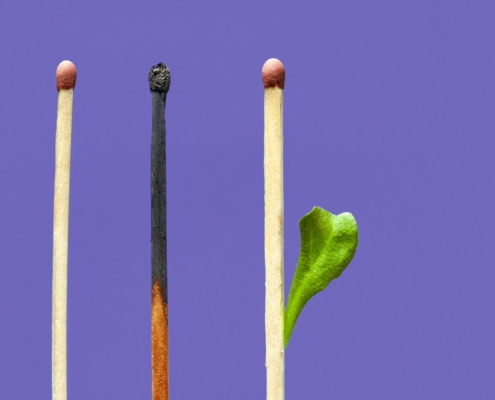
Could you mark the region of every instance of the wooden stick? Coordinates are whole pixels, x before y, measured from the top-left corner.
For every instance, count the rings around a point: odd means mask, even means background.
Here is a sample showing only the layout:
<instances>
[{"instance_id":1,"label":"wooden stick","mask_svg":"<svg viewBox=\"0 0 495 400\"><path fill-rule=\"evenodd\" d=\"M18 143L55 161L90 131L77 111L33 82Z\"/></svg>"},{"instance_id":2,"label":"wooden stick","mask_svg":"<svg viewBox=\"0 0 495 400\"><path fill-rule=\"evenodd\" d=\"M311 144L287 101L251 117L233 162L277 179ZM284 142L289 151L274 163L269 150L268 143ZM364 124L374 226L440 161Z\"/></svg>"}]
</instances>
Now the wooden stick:
<instances>
[{"instance_id":1,"label":"wooden stick","mask_svg":"<svg viewBox=\"0 0 495 400\"><path fill-rule=\"evenodd\" d=\"M152 96L152 138L151 161L151 204L152 210L151 214L152 228L151 232L152 254L152 348L152 400L169 400L168 351L168 307L167 284L167 243L166 220L166 146L165 113L166 96L170 85L170 72L165 64L160 63L149 70L149 83Z\"/></svg>"},{"instance_id":2,"label":"wooden stick","mask_svg":"<svg viewBox=\"0 0 495 400\"><path fill-rule=\"evenodd\" d=\"M73 95L76 79L76 69L73 63L69 61L64 61L57 67L56 76L58 95L57 124L56 133L56 152L54 198L53 262L52 322L52 400L67 400L67 348L66 344L67 320L67 275L68 241L69 194L72 117Z\"/></svg>"},{"instance_id":3,"label":"wooden stick","mask_svg":"<svg viewBox=\"0 0 495 400\"><path fill-rule=\"evenodd\" d=\"M284 283L283 260L283 217L284 213L283 198L283 91L285 79L285 70L281 62L276 59L269 59L263 66L262 73L264 88L264 165L265 187L265 257L266 279L265 323L266 341L267 395L267 400L284 400Z\"/></svg>"}]
</instances>

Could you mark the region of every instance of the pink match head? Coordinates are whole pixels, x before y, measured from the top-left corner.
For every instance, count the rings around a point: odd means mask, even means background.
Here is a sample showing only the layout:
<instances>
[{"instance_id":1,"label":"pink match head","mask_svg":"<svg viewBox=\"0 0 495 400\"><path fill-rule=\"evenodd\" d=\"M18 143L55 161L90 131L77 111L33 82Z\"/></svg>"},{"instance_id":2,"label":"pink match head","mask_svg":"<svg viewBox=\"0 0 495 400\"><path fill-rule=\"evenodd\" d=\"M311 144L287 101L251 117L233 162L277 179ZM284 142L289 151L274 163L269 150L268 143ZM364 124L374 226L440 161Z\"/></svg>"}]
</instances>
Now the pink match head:
<instances>
[{"instance_id":1,"label":"pink match head","mask_svg":"<svg viewBox=\"0 0 495 400\"><path fill-rule=\"evenodd\" d=\"M273 58L267 60L263 66L262 71L263 82L265 88L277 86L282 89L284 88L285 78L285 70L283 65L279 59Z\"/></svg>"},{"instance_id":2,"label":"pink match head","mask_svg":"<svg viewBox=\"0 0 495 400\"><path fill-rule=\"evenodd\" d=\"M74 64L70 61L65 60L60 63L57 68L56 73L57 91L73 89L75 87L76 79L76 69Z\"/></svg>"}]
</instances>

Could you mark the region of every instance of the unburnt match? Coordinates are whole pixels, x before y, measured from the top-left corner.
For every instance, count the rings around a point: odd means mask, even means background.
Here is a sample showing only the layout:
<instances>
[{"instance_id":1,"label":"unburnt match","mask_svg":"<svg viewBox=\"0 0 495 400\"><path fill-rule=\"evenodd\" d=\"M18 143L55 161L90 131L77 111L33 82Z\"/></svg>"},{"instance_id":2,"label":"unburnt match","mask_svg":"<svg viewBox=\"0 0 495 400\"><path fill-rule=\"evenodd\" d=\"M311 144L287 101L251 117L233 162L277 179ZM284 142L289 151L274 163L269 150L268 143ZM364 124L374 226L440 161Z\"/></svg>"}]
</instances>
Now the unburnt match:
<instances>
[{"instance_id":1,"label":"unburnt match","mask_svg":"<svg viewBox=\"0 0 495 400\"><path fill-rule=\"evenodd\" d=\"M55 181L54 190L54 215L53 248L52 328L52 400L67 400L67 348L66 343L67 321L67 276L68 242L69 194L71 140L73 95L76 79L76 69L73 63L69 61L64 61L59 64L56 73L58 96L56 139Z\"/></svg>"},{"instance_id":2,"label":"unburnt match","mask_svg":"<svg viewBox=\"0 0 495 400\"><path fill-rule=\"evenodd\" d=\"M265 319L267 383L267 400L284 400L284 305L283 226L284 211L283 196L283 92L285 80L285 70L280 60L271 58L265 63L262 69L262 75L264 86L264 165L265 191L265 258L266 280Z\"/></svg>"},{"instance_id":3,"label":"unburnt match","mask_svg":"<svg viewBox=\"0 0 495 400\"><path fill-rule=\"evenodd\" d=\"M168 307L167 284L167 242L166 219L166 145L165 112L166 97L170 86L170 72L165 64L160 63L150 68L149 74L149 84L152 97L152 137L151 160L151 217L152 227L151 231L152 259L152 286L151 290L152 298L152 400L169 400L168 353Z\"/></svg>"}]
</instances>

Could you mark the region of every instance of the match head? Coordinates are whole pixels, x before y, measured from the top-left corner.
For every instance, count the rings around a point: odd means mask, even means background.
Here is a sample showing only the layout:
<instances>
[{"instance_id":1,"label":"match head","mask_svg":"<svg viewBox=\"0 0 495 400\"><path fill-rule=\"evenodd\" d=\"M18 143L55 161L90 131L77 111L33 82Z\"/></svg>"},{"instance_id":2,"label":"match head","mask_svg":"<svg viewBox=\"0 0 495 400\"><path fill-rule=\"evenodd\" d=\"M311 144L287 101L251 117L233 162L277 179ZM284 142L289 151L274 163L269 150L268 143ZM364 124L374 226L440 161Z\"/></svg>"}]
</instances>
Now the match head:
<instances>
[{"instance_id":1,"label":"match head","mask_svg":"<svg viewBox=\"0 0 495 400\"><path fill-rule=\"evenodd\" d=\"M161 92L167 93L169 89L171 80L170 76L170 72L167 66L161 62L156 65L151 67L148 78L149 80L150 91Z\"/></svg>"},{"instance_id":2,"label":"match head","mask_svg":"<svg viewBox=\"0 0 495 400\"><path fill-rule=\"evenodd\" d=\"M77 74L75 65L71 61L65 60L60 63L57 68L56 73L57 91L74 89L76 81L76 76Z\"/></svg>"},{"instance_id":3,"label":"match head","mask_svg":"<svg viewBox=\"0 0 495 400\"><path fill-rule=\"evenodd\" d=\"M267 60L263 66L262 71L263 82L265 88L272 87L278 87L284 90L285 78L285 69L281 61L275 58L270 58L272 59Z\"/></svg>"}]
</instances>

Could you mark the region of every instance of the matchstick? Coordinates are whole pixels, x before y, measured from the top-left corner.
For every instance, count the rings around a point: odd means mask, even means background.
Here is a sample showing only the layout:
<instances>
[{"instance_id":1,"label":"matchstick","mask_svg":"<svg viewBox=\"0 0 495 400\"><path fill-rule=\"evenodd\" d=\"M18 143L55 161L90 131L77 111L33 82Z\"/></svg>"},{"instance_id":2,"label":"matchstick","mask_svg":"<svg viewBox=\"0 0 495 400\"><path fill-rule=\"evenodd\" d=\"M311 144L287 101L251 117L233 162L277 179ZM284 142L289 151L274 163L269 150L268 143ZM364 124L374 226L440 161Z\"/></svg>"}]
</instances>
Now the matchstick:
<instances>
[{"instance_id":1,"label":"matchstick","mask_svg":"<svg viewBox=\"0 0 495 400\"><path fill-rule=\"evenodd\" d=\"M54 198L53 262L52 323L52 400L67 400L67 348L66 343L67 321L67 276L68 242L69 194L71 140L73 95L76 79L76 69L73 63L69 61L64 61L59 64L56 73L56 78L58 94L57 122L56 133L56 152Z\"/></svg>"},{"instance_id":2,"label":"matchstick","mask_svg":"<svg viewBox=\"0 0 495 400\"><path fill-rule=\"evenodd\" d=\"M264 161L265 193L265 258L266 280L265 319L266 348L267 388L267 400L284 400L284 283L283 260L283 217L284 213L283 198L283 93L285 78L285 70L281 62L277 59L269 59L263 66L262 73L264 88Z\"/></svg>"},{"instance_id":3,"label":"matchstick","mask_svg":"<svg viewBox=\"0 0 495 400\"><path fill-rule=\"evenodd\" d=\"M159 63L150 69L148 78L152 99L152 137L151 160L151 219L152 283L151 293L152 309L152 400L169 400L168 354L168 307L167 284L167 246L166 223L166 146L165 113L166 96L170 86L170 71L164 63Z\"/></svg>"}]
</instances>

